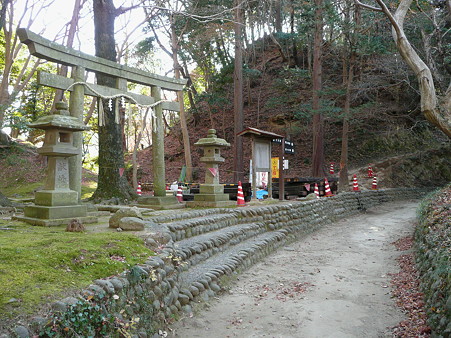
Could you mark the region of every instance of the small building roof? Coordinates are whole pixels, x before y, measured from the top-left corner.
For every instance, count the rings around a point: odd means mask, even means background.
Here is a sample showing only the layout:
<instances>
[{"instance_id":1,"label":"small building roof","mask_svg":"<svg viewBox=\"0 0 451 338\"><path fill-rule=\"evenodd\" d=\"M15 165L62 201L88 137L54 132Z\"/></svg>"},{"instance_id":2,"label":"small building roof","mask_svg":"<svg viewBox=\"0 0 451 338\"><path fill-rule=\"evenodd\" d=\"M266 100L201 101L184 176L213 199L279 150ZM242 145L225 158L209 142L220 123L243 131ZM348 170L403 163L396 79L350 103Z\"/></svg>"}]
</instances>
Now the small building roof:
<instances>
[{"instance_id":1,"label":"small building roof","mask_svg":"<svg viewBox=\"0 0 451 338\"><path fill-rule=\"evenodd\" d=\"M261 130L256 128L249 127L238 133L237 132L237 136L256 136L260 138L271 139L280 139L284 138L284 136L274 133L266 131Z\"/></svg>"}]
</instances>

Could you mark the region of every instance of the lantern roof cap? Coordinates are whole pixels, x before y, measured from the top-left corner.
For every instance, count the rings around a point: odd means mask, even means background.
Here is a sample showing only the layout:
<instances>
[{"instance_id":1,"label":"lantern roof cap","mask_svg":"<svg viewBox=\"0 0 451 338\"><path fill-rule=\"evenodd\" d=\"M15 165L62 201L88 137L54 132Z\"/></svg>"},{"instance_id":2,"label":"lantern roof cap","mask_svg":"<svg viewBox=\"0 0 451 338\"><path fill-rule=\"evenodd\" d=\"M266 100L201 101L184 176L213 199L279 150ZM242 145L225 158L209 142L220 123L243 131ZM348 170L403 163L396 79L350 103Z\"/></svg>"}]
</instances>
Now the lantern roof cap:
<instances>
[{"instance_id":1,"label":"lantern roof cap","mask_svg":"<svg viewBox=\"0 0 451 338\"><path fill-rule=\"evenodd\" d=\"M53 115L47 115L39 118L34 122L29 124L30 127L38 129L59 129L69 131L81 131L90 129L88 126L84 125L82 121L75 117L70 115L65 102L57 102L56 105L56 110Z\"/></svg>"},{"instance_id":2,"label":"lantern roof cap","mask_svg":"<svg viewBox=\"0 0 451 338\"><path fill-rule=\"evenodd\" d=\"M194 145L199 146L211 146L222 147L226 147L230 146L230 143L229 143L225 140L216 136L216 130L214 129L210 129L209 128L207 137L199 139Z\"/></svg>"}]
</instances>

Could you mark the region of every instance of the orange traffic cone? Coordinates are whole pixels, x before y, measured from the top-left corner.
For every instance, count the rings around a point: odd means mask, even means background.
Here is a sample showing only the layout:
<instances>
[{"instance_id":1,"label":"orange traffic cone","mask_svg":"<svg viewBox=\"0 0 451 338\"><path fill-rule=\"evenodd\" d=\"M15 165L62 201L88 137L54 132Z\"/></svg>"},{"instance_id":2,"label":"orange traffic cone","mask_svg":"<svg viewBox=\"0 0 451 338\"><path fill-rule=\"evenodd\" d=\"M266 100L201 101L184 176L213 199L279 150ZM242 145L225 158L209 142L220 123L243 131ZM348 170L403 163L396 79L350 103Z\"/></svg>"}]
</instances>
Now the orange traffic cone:
<instances>
[{"instance_id":1,"label":"orange traffic cone","mask_svg":"<svg viewBox=\"0 0 451 338\"><path fill-rule=\"evenodd\" d=\"M372 190L378 190L377 185L377 177L375 176L373 177L372 186Z\"/></svg>"},{"instance_id":2,"label":"orange traffic cone","mask_svg":"<svg viewBox=\"0 0 451 338\"><path fill-rule=\"evenodd\" d=\"M331 162L330 166L330 170L329 172L332 176L334 173L334 162Z\"/></svg>"},{"instance_id":3,"label":"orange traffic cone","mask_svg":"<svg viewBox=\"0 0 451 338\"><path fill-rule=\"evenodd\" d=\"M373 176L373 171L371 166L369 164L368 169L368 178L372 178Z\"/></svg>"},{"instance_id":4,"label":"orange traffic cone","mask_svg":"<svg viewBox=\"0 0 451 338\"><path fill-rule=\"evenodd\" d=\"M182 188L179 184L176 197L179 202L182 203L183 201L183 195Z\"/></svg>"},{"instance_id":5,"label":"orange traffic cone","mask_svg":"<svg viewBox=\"0 0 451 338\"><path fill-rule=\"evenodd\" d=\"M242 185L241 181L238 182L237 199L237 206L244 206L245 204L244 193L243 195Z\"/></svg>"},{"instance_id":6,"label":"orange traffic cone","mask_svg":"<svg viewBox=\"0 0 451 338\"><path fill-rule=\"evenodd\" d=\"M315 192L316 198L320 198L320 195L318 185L319 184L315 183L314 194Z\"/></svg>"},{"instance_id":7,"label":"orange traffic cone","mask_svg":"<svg viewBox=\"0 0 451 338\"><path fill-rule=\"evenodd\" d=\"M353 191L359 192L359 190L360 192L358 183L357 179L356 174L354 174L353 179Z\"/></svg>"},{"instance_id":8,"label":"orange traffic cone","mask_svg":"<svg viewBox=\"0 0 451 338\"><path fill-rule=\"evenodd\" d=\"M141 196L142 195L141 186L141 182L138 182L138 185L136 191L137 195Z\"/></svg>"},{"instance_id":9,"label":"orange traffic cone","mask_svg":"<svg viewBox=\"0 0 451 338\"><path fill-rule=\"evenodd\" d=\"M334 196L331 191L328 180L327 179L326 177L325 179L325 196L328 197Z\"/></svg>"}]
</instances>

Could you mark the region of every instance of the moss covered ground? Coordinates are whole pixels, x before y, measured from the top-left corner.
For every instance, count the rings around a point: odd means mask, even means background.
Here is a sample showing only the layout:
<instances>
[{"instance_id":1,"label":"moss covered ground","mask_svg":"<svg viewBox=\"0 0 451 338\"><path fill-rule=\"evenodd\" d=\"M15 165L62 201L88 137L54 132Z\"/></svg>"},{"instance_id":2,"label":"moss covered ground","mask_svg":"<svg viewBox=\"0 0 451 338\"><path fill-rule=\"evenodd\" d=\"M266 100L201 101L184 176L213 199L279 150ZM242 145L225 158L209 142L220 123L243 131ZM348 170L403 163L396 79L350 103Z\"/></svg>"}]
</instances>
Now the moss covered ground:
<instances>
[{"instance_id":1,"label":"moss covered ground","mask_svg":"<svg viewBox=\"0 0 451 338\"><path fill-rule=\"evenodd\" d=\"M10 318L20 314L28 314L36 311L41 305L58 299L74 290L79 290L91 284L93 280L117 274L134 265L145 261L153 252L145 247L142 240L131 234L112 232L91 232L88 224L85 233L66 232L64 227L36 227L8 220L0 220L0 283L1 287L0 300L0 318Z\"/></svg>"}]
</instances>

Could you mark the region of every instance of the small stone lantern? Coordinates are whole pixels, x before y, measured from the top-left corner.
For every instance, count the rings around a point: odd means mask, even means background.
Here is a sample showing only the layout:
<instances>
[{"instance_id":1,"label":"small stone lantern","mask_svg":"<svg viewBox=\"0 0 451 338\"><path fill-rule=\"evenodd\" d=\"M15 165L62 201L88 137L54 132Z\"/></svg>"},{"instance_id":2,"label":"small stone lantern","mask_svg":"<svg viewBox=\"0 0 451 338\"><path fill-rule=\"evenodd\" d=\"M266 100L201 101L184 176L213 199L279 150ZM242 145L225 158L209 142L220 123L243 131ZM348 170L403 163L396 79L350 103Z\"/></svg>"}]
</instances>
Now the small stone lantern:
<instances>
[{"instance_id":1,"label":"small stone lantern","mask_svg":"<svg viewBox=\"0 0 451 338\"><path fill-rule=\"evenodd\" d=\"M40 154L48 157L47 177L43 190L35 192L35 205L26 207L24 211L25 218L50 220L57 219L62 219L61 224L67 223L67 219L79 218L87 216L87 209L85 205L80 205L78 201L78 192L74 191L69 188L69 157L80 154L81 150L73 146L73 132L90 129L75 117L70 116L66 102L58 102L56 105L56 112L52 115L48 115L40 118L35 122L30 124L29 127L45 130L44 144L38 151ZM38 225L49 225L31 221L28 223L34 223Z\"/></svg>"},{"instance_id":2,"label":"small stone lantern","mask_svg":"<svg viewBox=\"0 0 451 338\"><path fill-rule=\"evenodd\" d=\"M198 140L195 145L204 148L204 156L200 158L200 161L206 164L205 183L200 185L199 194L194 194L194 200L187 203L188 206L220 207L236 204L232 201L229 201L229 195L224 193L224 186L219 183L219 164L225 162L224 158L220 156L220 149L224 147L228 147L231 145L223 139L217 138L215 129L209 129L207 137Z\"/></svg>"}]
</instances>

